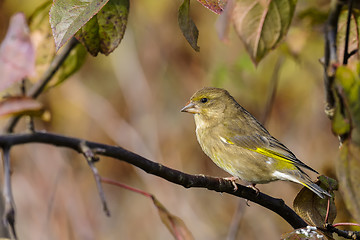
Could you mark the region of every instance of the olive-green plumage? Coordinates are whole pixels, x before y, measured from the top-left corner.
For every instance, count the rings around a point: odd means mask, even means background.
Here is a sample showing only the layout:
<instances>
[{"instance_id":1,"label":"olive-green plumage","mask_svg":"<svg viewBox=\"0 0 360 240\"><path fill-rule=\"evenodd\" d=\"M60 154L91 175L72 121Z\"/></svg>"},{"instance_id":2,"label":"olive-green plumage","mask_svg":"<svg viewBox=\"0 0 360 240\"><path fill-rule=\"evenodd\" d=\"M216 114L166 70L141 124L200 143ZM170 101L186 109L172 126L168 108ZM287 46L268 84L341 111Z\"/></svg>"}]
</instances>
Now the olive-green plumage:
<instances>
[{"instance_id":1,"label":"olive-green plumage","mask_svg":"<svg viewBox=\"0 0 360 240\"><path fill-rule=\"evenodd\" d=\"M194 114L196 126L196 135L199 143L202 149L212 160L217 165L232 175L251 184L264 183L279 180L290 181L304 185L323 199L325 195L329 196L331 195L311 181L310 177L300 169L303 168L317 172L300 161L296 157L290 150L276 139L270 135L268 131L251 114L238 104L235 100L226 90L217 88L203 88L194 94L188 103L181 111Z\"/></svg>"}]
</instances>

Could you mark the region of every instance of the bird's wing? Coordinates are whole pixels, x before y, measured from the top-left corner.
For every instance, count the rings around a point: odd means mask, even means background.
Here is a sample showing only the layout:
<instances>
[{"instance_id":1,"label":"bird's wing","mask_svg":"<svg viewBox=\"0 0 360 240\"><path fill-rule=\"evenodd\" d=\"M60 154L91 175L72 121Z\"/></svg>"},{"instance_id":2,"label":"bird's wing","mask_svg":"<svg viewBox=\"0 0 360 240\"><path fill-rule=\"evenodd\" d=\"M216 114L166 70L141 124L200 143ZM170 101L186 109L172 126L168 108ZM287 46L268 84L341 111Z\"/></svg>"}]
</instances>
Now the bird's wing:
<instances>
[{"instance_id":1,"label":"bird's wing","mask_svg":"<svg viewBox=\"0 0 360 240\"><path fill-rule=\"evenodd\" d=\"M235 145L261 154L281 161L289 162L293 164L298 167L302 167L317 173L316 171L302 162L284 145L268 133L267 130L260 125L261 129L258 129L258 131L252 131L255 132L259 132L262 134L254 133L251 135L246 134L242 128L237 127L231 129L228 136L222 136L229 144L233 144Z\"/></svg>"}]
</instances>

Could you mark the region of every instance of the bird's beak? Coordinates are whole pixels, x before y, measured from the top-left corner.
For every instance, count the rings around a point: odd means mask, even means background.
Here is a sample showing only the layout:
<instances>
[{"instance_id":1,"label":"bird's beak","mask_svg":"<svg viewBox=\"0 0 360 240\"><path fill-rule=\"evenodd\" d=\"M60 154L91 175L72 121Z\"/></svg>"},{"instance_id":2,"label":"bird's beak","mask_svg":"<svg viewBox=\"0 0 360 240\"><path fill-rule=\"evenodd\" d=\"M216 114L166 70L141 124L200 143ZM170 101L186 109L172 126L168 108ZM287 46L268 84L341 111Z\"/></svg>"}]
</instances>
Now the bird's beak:
<instances>
[{"instance_id":1,"label":"bird's beak","mask_svg":"<svg viewBox=\"0 0 360 240\"><path fill-rule=\"evenodd\" d=\"M181 112L185 112L194 114L199 113L199 108L193 103L189 101L186 106L184 106L181 110Z\"/></svg>"}]
</instances>

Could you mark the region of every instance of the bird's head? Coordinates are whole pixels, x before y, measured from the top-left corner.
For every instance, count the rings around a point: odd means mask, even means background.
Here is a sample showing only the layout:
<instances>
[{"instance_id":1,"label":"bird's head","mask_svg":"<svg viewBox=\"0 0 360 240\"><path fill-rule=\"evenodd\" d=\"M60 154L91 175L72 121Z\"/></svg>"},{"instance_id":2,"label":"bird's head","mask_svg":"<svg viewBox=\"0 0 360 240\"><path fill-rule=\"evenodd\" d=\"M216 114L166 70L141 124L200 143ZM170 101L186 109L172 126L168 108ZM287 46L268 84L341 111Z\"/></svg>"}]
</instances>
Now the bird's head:
<instances>
[{"instance_id":1,"label":"bird's head","mask_svg":"<svg viewBox=\"0 0 360 240\"><path fill-rule=\"evenodd\" d=\"M226 90L218 88L213 88L205 87L194 94L189 101L186 106L181 109L181 112L186 112L208 118L218 118L222 117L226 109L231 106L237 103L232 97Z\"/></svg>"}]
</instances>

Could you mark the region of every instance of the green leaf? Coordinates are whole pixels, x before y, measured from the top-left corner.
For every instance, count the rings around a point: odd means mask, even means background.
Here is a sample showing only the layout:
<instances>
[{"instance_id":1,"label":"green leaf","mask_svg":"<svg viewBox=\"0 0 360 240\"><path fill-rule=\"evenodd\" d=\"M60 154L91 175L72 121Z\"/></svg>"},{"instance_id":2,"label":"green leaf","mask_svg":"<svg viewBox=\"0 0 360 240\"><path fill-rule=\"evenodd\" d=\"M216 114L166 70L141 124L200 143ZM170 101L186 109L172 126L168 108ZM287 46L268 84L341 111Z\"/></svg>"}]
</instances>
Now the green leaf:
<instances>
[{"instance_id":1,"label":"green leaf","mask_svg":"<svg viewBox=\"0 0 360 240\"><path fill-rule=\"evenodd\" d=\"M107 55L114 51L121 41L124 35L126 28L129 10L129 0L109 0L109 2L100 10L98 14L93 17L87 24L82 27L76 35L76 37L87 49L94 57L100 52Z\"/></svg>"},{"instance_id":2,"label":"green leaf","mask_svg":"<svg viewBox=\"0 0 360 240\"><path fill-rule=\"evenodd\" d=\"M51 32L51 27L49 23L49 12L51 5L52 1L46 1L45 3L37 8L31 16L29 20L29 25L31 32L31 37L36 44L36 77L29 78L32 82L36 82L39 78L41 76L47 71L56 54L55 44L54 43ZM85 61L85 58L87 53L85 48L79 43L74 49L72 49L69 55L60 67L59 69L53 77L49 85L55 86L61 83L78 70L79 70Z\"/></svg>"},{"instance_id":3,"label":"green leaf","mask_svg":"<svg viewBox=\"0 0 360 240\"><path fill-rule=\"evenodd\" d=\"M239 35L243 42L254 63L257 64L269 53L269 51L275 48L285 36L289 28L294 12L297 0L271 0L267 1L259 0L236 0L235 6L233 10L233 21L237 34Z\"/></svg>"},{"instance_id":4,"label":"green leaf","mask_svg":"<svg viewBox=\"0 0 360 240\"><path fill-rule=\"evenodd\" d=\"M178 22L181 30L184 36L188 42L195 51L199 51L200 49L197 43L199 32L195 24L189 15L190 1L191 0L184 0L183 4L180 6L178 16Z\"/></svg>"},{"instance_id":5,"label":"green leaf","mask_svg":"<svg viewBox=\"0 0 360 240\"><path fill-rule=\"evenodd\" d=\"M351 127L350 122L347 116L344 116L339 107L336 107L335 110L334 115L332 119L332 129L333 133L337 136L342 136L350 132L351 131ZM339 105L339 99L340 98L336 97L336 100Z\"/></svg>"},{"instance_id":6,"label":"green leaf","mask_svg":"<svg viewBox=\"0 0 360 240\"><path fill-rule=\"evenodd\" d=\"M57 72L54 76L50 83L51 87L54 87L60 84L67 79L81 68L85 61L86 60L87 52L84 46L80 44L78 44L71 52Z\"/></svg>"},{"instance_id":7,"label":"green leaf","mask_svg":"<svg viewBox=\"0 0 360 240\"><path fill-rule=\"evenodd\" d=\"M53 34L55 40L56 50L57 50L62 46L84 25L96 14L100 11L109 0L91 0L93 1L85 0L56 0L51 8L50 13L50 22Z\"/></svg>"},{"instance_id":8,"label":"green leaf","mask_svg":"<svg viewBox=\"0 0 360 240\"><path fill-rule=\"evenodd\" d=\"M152 199L154 204L158 211L161 220L168 229L175 239L189 240L193 240L194 238L182 219L172 214L153 196Z\"/></svg>"},{"instance_id":9,"label":"green leaf","mask_svg":"<svg viewBox=\"0 0 360 240\"><path fill-rule=\"evenodd\" d=\"M336 71L335 80L336 87L344 104L342 105L337 104L336 108L342 108L343 115L347 118L351 125L350 137L342 145L340 151L340 156L336 162L337 177L338 177L340 188L339 188L342 193L347 208L356 221L360 221L360 140L360 79L359 75L360 63L353 61L350 65L338 67Z\"/></svg>"},{"instance_id":10,"label":"green leaf","mask_svg":"<svg viewBox=\"0 0 360 240\"><path fill-rule=\"evenodd\" d=\"M359 75L360 63L353 62L353 64L346 66L341 66L337 68L335 78L336 87L343 93L342 98L344 104L342 112L344 112L345 116L349 122L351 127L351 133L352 141L360 145L360 79ZM340 108L339 103L337 107ZM336 109L336 111L340 111L340 110Z\"/></svg>"},{"instance_id":11,"label":"green leaf","mask_svg":"<svg viewBox=\"0 0 360 240\"><path fill-rule=\"evenodd\" d=\"M29 25L32 42L34 43L35 51L36 55L35 62L35 67L36 75L33 77L29 77L30 81L34 83L43 75L50 65L51 62L56 54L56 51L51 28L49 21L49 11L52 4L52 0L48 0L36 9L32 14L29 19Z\"/></svg>"},{"instance_id":12,"label":"green leaf","mask_svg":"<svg viewBox=\"0 0 360 240\"><path fill-rule=\"evenodd\" d=\"M360 147L351 141L345 141L340 150L340 156L336 162L335 170L336 170L341 192L345 202L348 211L357 222L360 222L360 159Z\"/></svg>"}]
</instances>

